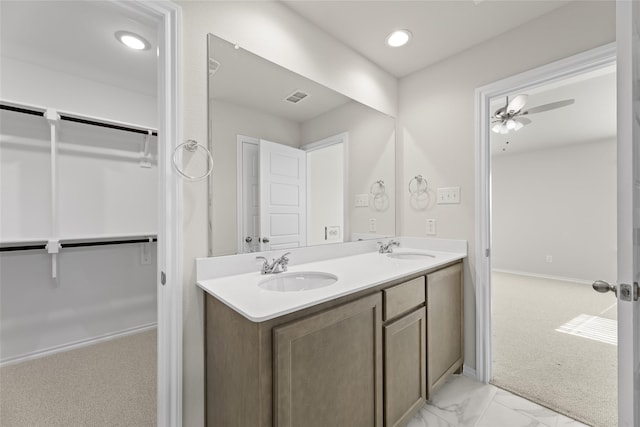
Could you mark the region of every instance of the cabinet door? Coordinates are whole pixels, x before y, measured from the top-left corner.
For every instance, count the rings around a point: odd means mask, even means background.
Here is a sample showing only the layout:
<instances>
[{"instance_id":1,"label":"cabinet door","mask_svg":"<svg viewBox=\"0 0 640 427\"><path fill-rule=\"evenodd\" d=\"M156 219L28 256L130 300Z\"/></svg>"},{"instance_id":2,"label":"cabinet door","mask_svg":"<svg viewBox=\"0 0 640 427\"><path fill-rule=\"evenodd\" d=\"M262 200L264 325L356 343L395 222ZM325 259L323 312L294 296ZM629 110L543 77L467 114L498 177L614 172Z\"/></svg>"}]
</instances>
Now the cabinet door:
<instances>
[{"instance_id":1,"label":"cabinet door","mask_svg":"<svg viewBox=\"0 0 640 427\"><path fill-rule=\"evenodd\" d=\"M384 327L385 347L385 427L404 426L423 404L426 398L426 309L423 307Z\"/></svg>"},{"instance_id":2,"label":"cabinet door","mask_svg":"<svg viewBox=\"0 0 640 427\"><path fill-rule=\"evenodd\" d=\"M463 362L463 297L462 264L459 263L427 275L427 395L429 399L433 390L446 380L447 376L461 367Z\"/></svg>"},{"instance_id":3,"label":"cabinet door","mask_svg":"<svg viewBox=\"0 0 640 427\"><path fill-rule=\"evenodd\" d=\"M378 293L274 329L274 425L280 427L319 427L336 426L363 427L382 426L382 340L381 313L382 307L381 294Z\"/></svg>"}]
</instances>

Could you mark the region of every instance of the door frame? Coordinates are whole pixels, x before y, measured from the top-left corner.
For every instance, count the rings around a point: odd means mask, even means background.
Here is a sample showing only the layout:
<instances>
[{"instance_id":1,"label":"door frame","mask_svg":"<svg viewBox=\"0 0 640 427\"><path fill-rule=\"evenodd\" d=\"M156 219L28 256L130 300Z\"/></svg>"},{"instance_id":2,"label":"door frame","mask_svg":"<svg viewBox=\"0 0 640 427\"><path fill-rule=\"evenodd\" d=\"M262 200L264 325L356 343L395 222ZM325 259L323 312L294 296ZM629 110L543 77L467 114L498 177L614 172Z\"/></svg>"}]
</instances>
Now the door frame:
<instances>
[{"instance_id":1,"label":"door frame","mask_svg":"<svg viewBox=\"0 0 640 427\"><path fill-rule=\"evenodd\" d=\"M639 94L638 79L640 71L638 67L640 42L639 33L640 8L636 1L618 1L616 5L616 36L618 52L617 80L618 160L618 269L617 286L626 285L637 286L639 267L638 217L638 171L640 160L640 151L637 131L640 125L637 120L640 108L637 104ZM618 294L618 426L630 427L640 425L640 301L626 301Z\"/></svg>"},{"instance_id":2,"label":"door frame","mask_svg":"<svg viewBox=\"0 0 640 427\"><path fill-rule=\"evenodd\" d=\"M338 134L300 146L300 149L307 152L310 152L337 144L343 143L343 214L342 237L342 242L350 241L349 218L349 197L348 190L349 188L348 175L347 171L349 162L348 156L349 150L349 132L343 132ZM309 181L309 169L307 166L307 185ZM309 228L309 217L307 214L307 231ZM309 204L309 197L307 193L307 211Z\"/></svg>"},{"instance_id":3,"label":"door frame","mask_svg":"<svg viewBox=\"0 0 640 427\"><path fill-rule=\"evenodd\" d=\"M515 92L525 91L530 89L616 64L616 43L610 43L593 49L478 88L475 92L475 129L476 201L475 242L476 265L475 269L476 287L476 377L486 384L491 379L492 363L491 284L491 200L490 105L491 98L505 96Z\"/></svg>"},{"instance_id":4,"label":"door frame","mask_svg":"<svg viewBox=\"0 0 640 427\"><path fill-rule=\"evenodd\" d=\"M172 155L182 138L182 47L182 11L180 6L169 1L142 0L138 1L110 0L113 4L133 15L156 22L158 33L158 88L157 92L158 120L158 225L157 281L157 297L157 426L162 427L168 426L177 427L182 426L182 311L183 277L183 205L182 182L172 165Z\"/></svg>"},{"instance_id":5,"label":"door frame","mask_svg":"<svg viewBox=\"0 0 640 427\"><path fill-rule=\"evenodd\" d=\"M243 197L244 185L243 146L245 143L259 146L259 139L257 138L238 134L236 137L236 206L237 242L237 254L244 253L239 250L243 248L244 238L243 229L242 229L244 221L243 215L244 209Z\"/></svg>"}]
</instances>

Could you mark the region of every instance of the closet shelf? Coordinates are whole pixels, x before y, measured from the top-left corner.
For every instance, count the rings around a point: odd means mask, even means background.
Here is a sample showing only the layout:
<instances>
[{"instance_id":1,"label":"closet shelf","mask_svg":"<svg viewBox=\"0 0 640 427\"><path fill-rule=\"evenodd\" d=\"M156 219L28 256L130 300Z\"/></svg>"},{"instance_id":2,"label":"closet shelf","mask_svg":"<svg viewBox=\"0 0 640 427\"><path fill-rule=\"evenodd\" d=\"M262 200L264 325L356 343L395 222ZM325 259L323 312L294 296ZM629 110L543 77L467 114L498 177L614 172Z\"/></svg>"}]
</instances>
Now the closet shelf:
<instances>
[{"instance_id":1,"label":"closet shelf","mask_svg":"<svg viewBox=\"0 0 640 427\"><path fill-rule=\"evenodd\" d=\"M72 113L57 111L61 120L108 128L118 130L142 134L150 134L157 137L157 130L127 123L110 120ZM47 108L31 106L9 101L0 100L0 110L4 110L39 116L44 116Z\"/></svg>"},{"instance_id":2,"label":"closet shelf","mask_svg":"<svg viewBox=\"0 0 640 427\"><path fill-rule=\"evenodd\" d=\"M45 250L49 240L58 240L62 248L112 245L157 242L157 233L151 232L149 233L121 234L115 235L83 236L72 236L65 238L54 239L46 238L37 238L6 241L0 241L0 252L18 251L25 250Z\"/></svg>"}]
</instances>

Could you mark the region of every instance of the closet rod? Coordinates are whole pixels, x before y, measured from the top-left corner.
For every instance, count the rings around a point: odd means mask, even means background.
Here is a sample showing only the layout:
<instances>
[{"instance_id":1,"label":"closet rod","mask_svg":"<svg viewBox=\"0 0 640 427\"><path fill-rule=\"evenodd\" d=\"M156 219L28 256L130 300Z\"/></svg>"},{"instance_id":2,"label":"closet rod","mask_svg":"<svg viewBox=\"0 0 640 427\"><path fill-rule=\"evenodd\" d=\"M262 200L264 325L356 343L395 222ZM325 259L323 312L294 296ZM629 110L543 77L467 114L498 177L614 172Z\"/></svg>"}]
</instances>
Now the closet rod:
<instances>
[{"instance_id":1,"label":"closet rod","mask_svg":"<svg viewBox=\"0 0 640 427\"><path fill-rule=\"evenodd\" d=\"M118 125L92 120L79 118L62 114L60 114L60 119L62 120L97 126L102 127L119 130L141 134L147 135L148 131L147 130ZM44 112L36 110L4 104L0 104L0 109L16 112L40 116L44 116ZM159 134L155 131L151 131L153 136L157 136Z\"/></svg>"},{"instance_id":2,"label":"closet rod","mask_svg":"<svg viewBox=\"0 0 640 427\"><path fill-rule=\"evenodd\" d=\"M121 240L112 240L88 242L70 243L61 243L62 248L86 247L93 246L118 245L125 244L144 243L157 242L157 238L147 239ZM20 251L31 250L42 250L46 249L46 243L41 245L28 245L16 246L0 247L0 252Z\"/></svg>"}]
</instances>

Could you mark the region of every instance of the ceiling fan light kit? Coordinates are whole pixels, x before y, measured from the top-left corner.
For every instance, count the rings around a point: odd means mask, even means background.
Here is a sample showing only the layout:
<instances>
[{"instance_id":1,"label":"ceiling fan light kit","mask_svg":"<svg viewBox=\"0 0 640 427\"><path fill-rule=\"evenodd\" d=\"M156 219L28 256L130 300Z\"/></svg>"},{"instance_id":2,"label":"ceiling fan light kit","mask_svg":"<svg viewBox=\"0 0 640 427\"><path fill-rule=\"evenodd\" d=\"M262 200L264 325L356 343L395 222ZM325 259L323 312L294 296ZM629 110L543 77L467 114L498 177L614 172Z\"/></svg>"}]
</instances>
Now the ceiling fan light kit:
<instances>
[{"instance_id":1,"label":"ceiling fan light kit","mask_svg":"<svg viewBox=\"0 0 640 427\"><path fill-rule=\"evenodd\" d=\"M524 127L524 124L514 119L510 119L505 122L501 122L497 123L492 127L492 131L496 133L502 134L506 134L512 130L517 131Z\"/></svg>"},{"instance_id":2,"label":"ceiling fan light kit","mask_svg":"<svg viewBox=\"0 0 640 427\"><path fill-rule=\"evenodd\" d=\"M534 107L526 111L522 111L527 101L528 95L521 94L516 96L510 101L507 96L505 106L498 109L491 118L494 124L491 129L494 133L507 134L511 131L518 131L526 125L531 123L530 119L521 116L543 112L567 106L572 104L576 101L573 99L569 99Z\"/></svg>"}]
</instances>

